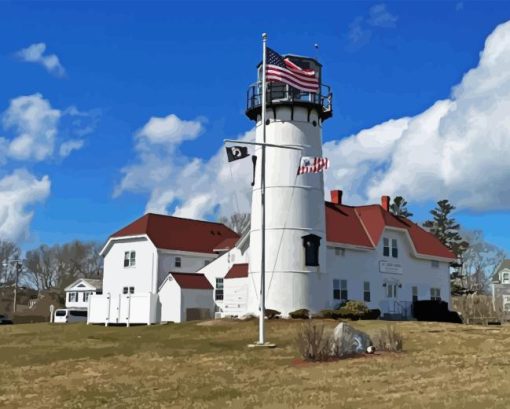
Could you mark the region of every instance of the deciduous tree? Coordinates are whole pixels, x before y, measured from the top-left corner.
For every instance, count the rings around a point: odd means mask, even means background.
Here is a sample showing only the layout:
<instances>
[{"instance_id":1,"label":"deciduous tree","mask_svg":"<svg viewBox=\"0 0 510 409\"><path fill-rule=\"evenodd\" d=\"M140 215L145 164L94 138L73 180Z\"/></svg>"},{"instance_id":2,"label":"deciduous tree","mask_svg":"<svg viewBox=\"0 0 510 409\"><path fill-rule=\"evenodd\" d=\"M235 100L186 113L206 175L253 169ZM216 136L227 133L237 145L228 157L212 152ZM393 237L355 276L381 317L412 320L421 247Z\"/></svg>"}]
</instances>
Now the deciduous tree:
<instances>
[{"instance_id":1,"label":"deciduous tree","mask_svg":"<svg viewBox=\"0 0 510 409\"><path fill-rule=\"evenodd\" d=\"M15 272L13 267L10 261L15 260L20 258L21 251L19 247L13 242L4 240L0 240L0 284L12 284L14 281Z\"/></svg>"},{"instance_id":2,"label":"deciduous tree","mask_svg":"<svg viewBox=\"0 0 510 409\"><path fill-rule=\"evenodd\" d=\"M219 219L219 222L224 224L231 229L240 235L242 233L243 229L249 222L251 217L250 213L235 213L228 217L223 217Z\"/></svg>"}]
</instances>

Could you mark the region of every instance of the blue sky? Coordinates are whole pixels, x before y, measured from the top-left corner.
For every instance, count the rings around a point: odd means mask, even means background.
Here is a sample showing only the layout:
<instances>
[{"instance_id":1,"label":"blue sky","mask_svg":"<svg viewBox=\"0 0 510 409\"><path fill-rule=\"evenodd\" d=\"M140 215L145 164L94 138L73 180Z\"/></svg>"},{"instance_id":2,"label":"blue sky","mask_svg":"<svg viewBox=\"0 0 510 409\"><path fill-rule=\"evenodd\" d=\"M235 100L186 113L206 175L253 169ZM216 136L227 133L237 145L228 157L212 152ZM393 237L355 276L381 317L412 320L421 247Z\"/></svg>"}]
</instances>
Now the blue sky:
<instances>
[{"instance_id":1,"label":"blue sky","mask_svg":"<svg viewBox=\"0 0 510 409\"><path fill-rule=\"evenodd\" d=\"M269 45L278 52L317 56L323 64L323 79L334 91L334 117L325 123L323 137L332 149L333 168L343 162L342 154L356 155L342 141L360 141L360 131L372 129L373 135L398 132L388 120L417 117L442 100L456 97L471 101L472 81L461 86L458 97L452 89L462 83L465 73L479 65L484 44L496 27L510 19L510 2L313 2L314 12L306 11L295 2L268 3L260 2L183 2L39 2L0 2L0 111L2 116L0 148L0 232L29 248L43 242L53 244L77 238L100 240L148 210L212 218L232 210L221 196L224 179L209 176L220 171L217 158L224 138L248 137L254 125L244 116L246 89L255 79L255 67L261 56L261 32L269 33ZM476 195L490 195L506 189L503 179L473 182L473 174L483 178L486 162L475 169L467 169L465 180L448 182L439 190L431 177L430 195L396 183L389 169L397 167L397 156L354 161L350 170L328 174L329 187L345 188L348 203L373 202L377 194L372 181L380 181L390 194L402 193L408 200L418 222L425 219L435 200L447 197L460 206L456 218L468 229L483 229L487 239L510 252L510 205L505 207L506 195L495 205L471 199ZM11 142L30 130L52 140L49 152L36 151L34 141L31 155L12 149ZM21 102L53 113L27 130L21 122L28 118L13 101ZM173 127L168 147L153 139L149 125L150 118L168 118L159 125ZM505 123L493 133L499 138L510 139ZM182 169L194 163L196 174L188 181ZM32 57L20 50L43 43L46 48L31 48ZM351 175L364 173L363 183ZM15 222L24 227L18 231L12 227ZM249 177L242 194L249 192Z\"/></svg>"}]
</instances>

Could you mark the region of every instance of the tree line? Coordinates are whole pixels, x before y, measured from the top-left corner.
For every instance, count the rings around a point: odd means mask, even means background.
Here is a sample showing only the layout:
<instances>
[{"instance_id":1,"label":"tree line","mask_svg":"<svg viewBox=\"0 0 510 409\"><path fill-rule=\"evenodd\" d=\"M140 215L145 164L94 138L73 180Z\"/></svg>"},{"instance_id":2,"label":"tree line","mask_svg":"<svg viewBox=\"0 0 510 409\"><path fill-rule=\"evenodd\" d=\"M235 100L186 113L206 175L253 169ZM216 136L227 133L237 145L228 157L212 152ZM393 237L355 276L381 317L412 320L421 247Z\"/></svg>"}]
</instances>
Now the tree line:
<instances>
[{"instance_id":1,"label":"tree line","mask_svg":"<svg viewBox=\"0 0 510 409\"><path fill-rule=\"evenodd\" d=\"M34 249L27 251L23 258L21 249L13 242L0 239L0 286L9 286L14 285L16 277L16 264L14 260L22 260L22 268L18 278L18 285L24 285L42 291L53 289L62 290L78 278L102 278L102 258L99 254L101 247L100 243L75 240L67 243L50 246L44 244Z\"/></svg>"}]
</instances>

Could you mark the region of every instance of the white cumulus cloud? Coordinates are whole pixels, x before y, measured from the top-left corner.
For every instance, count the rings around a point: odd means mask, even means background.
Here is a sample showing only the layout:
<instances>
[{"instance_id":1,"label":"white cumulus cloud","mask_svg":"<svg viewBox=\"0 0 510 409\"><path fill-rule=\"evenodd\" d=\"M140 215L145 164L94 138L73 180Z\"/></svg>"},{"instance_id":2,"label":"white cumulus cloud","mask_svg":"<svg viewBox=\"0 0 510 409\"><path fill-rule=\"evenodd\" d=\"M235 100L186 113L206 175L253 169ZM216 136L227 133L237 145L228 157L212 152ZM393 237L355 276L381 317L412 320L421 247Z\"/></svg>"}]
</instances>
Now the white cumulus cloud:
<instances>
[{"instance_id":1,"label":"white cumulus cloud","mask_svg":"<svg viewBox=\"0 0 510 409\"><path fill-rule=\"evenodd\" d=\"M16 133L16 137L9 142L8 154L15 159L22 160L33 159L38 161L43 160L52 155L54 147L58 123L62 113L59 110L53 109L48 101L43 98L41 94L35 94L27 96L21 96L11 100L10 105L3 115L3 124L5 129L13 129Z\"/></svg>"},{"instance_id":2,"label":"white cumulus cloud","mask_svg":"<svg viewBox=\"0 0 510 409\"><path fill-rule=\"evenodd\" d=\"M422 202L447 198L460 208L479 210L510 209L510 74L510 22L501 25L488 37L478 65L465 74L460 84L454 87L450 98L437 101L424 111L414 116L392 119L353 135L324 143L324 155L330 158L331 166L325 175L326 190L338 188L344 189L347 203L378 202L380 195L403 195L408 201ZM188 217L200 217L229 214L237 210L248 211L251 197L251 167L244 161L237 161L229 165L226 161L223 147L211 158L207 160L183 156L179 149L179 143L188 138L179 133L166 136L169 143L165 145L160 142L163 136L153 138L139 132L135 139L137 162L122 169L124 176L116 190L117 195L125 191L149 194L146 210L165 213L175 205L175 214ZM253 129L240 137L245 140L253 140Z\"/></svg>"},{"instance_id":3,"label":"white cumulus cloud","mask_svg":"<svg viewBox=\"0 0 510 409\"><path fill-rule=\"evenodd\" d=\"M29 227L33 217L33 211L29 208L39 202L44 202L50 194L50 181L47 175L39 179L26 170L19 169L0 179L0 239L11 240L16 242L24 240L29 237Z\"/></svg>"},{"instance_id":4,"label":"white cumulus cloud","mask_svg":"<svg viewBox=\"0 0 510 409\"><path fill-rule=\"evenodd\" d=\"M478 66L466 73L460 84L454 87L450 99L438 101L425 111L413 117L390 121L337 142L325 143L325 150L329 156L337 159L332 161L333 170L327 177L327 187L346 187L347 193L363 201L374 200L381 194L404 195L408 200L421 201L448 198L460 207L478 210L510 209L510 128L510 29L510 21L497 27L487 39ZM367 140L378 149L366 149Z\"/></svg>"},{"instance_id":5,"label":"white cumulus cloud","mask_svg":"<svg viewBox=\"0 0 510 409\"><path fill-rule=\"evenodd\" d=\"M40 94L36 93L28 96L20 96L11 100L8 107L1 115L3 129L12 133L10 138L0 136L0 164L5 163L9 158L21 161L41 161L53 158L57 154L61 157L67 157L71 152L82 148L85 142L82 137L94 131L100 114L96 111L82 112L73 106L64 110L60 110L51 106L50 102Z\"/></svg>"},{"instance_id":6,"label":"white cumulus cloud","mask_svg":"<svg viewBox=\"0 0 510 409\"><path fill-rule=\"evenodd\" d=\"M73 140L69 140L61 144L59 150L59 155L62 157L66 157L70 155L72 151L81 149L86 141L82 140L75 139Z\"/></svg>"},{"instance_id":7,"label":"white cumulus cloud","mask_svg":"<svg viewBox=\"0 0 510 409\"><path fill-rule=\"evenodd\" d=\"M163 118L152 117L137 134L137 137L141 139L146 139L148 143L155 144L177 144L185 140L195 139L203 130L203 125L199 120L195 121L188 121L179 119L176 115L171 114Z\"/></svg>"},{"instance_id":8,"label":"white cumulus cloud","mask_svg":"<svg viewBox=\"0 0 510 409\"><path fill-rule=\"evenodd\" d=\"M65 70L60 61L58 57L54 54L45 54L46 48L46 43L36 43L31 45L26 48L19 50L16 54L19 59L25 62L30 62L40 64L45 67L47 71L59 77L63 77L65 74Z\"/></svg>"},{"instance_id":9,"label":"white cumulus cloud","mask_svg":"<svg viewBox=\"0 0 510 409\"><path fill-rule=\"evenodd\" d=\"M148 193L150 197L146 206L146 211L168 214L170 207L175 206L174 214L182 217L201 218L210 215L226 215L239 211L249 211L251 195L251 164L247 161L237 161L229 164L223 147L212 158L205 160L183 156L178 147L178 143L171 143L170 141L180 141L195 137L202 131L203 126L195 121L183 121L173 115L172 123L187 124L179 127L180 131L166 136L169 142L165 145L160 144L161 138L149 138L145 133L137 132L136 139L145 136L142 144L138 139L134 147L137 153L137 162L122 169L123 179L115 189L114 196L119 196L122 192L129 191L139 193ZM250 131L240 137L241 140L254 140L254 131ZM146 125L143 129L149 129ZM172 125L171 129L177 128Z\"/></svg>"}]
</instances>

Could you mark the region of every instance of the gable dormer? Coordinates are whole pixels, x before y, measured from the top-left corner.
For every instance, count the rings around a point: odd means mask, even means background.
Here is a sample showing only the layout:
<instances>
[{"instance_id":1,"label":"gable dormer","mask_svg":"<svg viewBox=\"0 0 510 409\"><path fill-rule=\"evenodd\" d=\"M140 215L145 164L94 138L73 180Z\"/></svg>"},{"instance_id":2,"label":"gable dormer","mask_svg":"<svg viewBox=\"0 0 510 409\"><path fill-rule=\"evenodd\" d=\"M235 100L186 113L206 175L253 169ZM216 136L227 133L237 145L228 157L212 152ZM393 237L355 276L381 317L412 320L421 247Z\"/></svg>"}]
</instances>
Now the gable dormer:
<instances>
[{"instance_id":1,"label":"gable dormer","mask_svg":"<svg viewBox=\"0 0 510 409\"><path fill-rule=\"evenodd\" d=\"M510 259L506 259L501 262L492 278L492 282L495 284L505 284L510 285Z\"/></svg>"}]
</instances>

